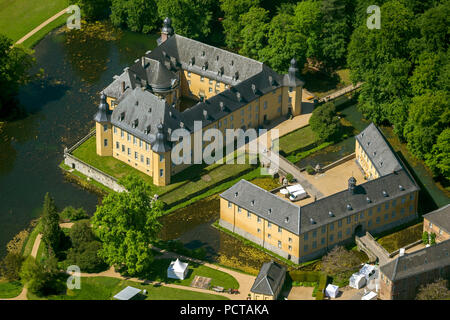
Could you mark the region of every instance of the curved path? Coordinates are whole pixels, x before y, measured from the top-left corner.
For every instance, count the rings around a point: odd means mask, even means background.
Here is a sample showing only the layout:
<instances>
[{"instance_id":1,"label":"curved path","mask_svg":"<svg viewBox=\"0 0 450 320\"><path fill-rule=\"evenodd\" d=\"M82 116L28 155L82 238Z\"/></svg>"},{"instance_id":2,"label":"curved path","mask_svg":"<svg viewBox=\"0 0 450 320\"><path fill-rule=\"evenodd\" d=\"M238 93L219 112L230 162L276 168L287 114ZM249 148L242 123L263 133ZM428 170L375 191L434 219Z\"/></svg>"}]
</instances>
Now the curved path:
<instances>
[{"instance_id":1,"label":"curved path","mask_svg":"<svg viewBox=\"0 0 450 320\"><path fill-rule=\"evenodd\" d=\"M61 16L66 13L68 8L65 8L53 16L42 23L37 27L31 31L23 37L16 42L15 44L19 44L24 42L26 40L32 36L37 32L43 28L47 25L55 20Z\"/></svg>"}]
</instances>

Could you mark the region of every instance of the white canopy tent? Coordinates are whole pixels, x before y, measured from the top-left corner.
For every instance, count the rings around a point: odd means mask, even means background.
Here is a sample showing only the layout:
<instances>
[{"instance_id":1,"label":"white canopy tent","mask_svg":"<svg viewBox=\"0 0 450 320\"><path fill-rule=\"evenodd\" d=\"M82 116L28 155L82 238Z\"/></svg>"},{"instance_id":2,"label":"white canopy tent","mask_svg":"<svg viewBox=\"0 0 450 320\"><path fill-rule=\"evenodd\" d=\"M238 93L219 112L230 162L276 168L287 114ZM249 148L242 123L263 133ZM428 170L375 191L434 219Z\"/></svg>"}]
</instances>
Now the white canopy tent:
<instances>
[{"instance_id":1,"label":"white canopy tent","mask_svg":"<svg viewBox=\"0 0 450 320\"><path fill-rule=\"evenodd\" d=\"M370 291L366 293L362 296L361 300L377 300L377 294L375 292L371 291Z\"/></svg>"},{"instance_id":2,"label":"white canopy tent","mask_svg":"<svg viewBox=\"0 0 450 320\"><path fill-rule=\"evenodd\" d=\"M376 266L367 264L363 264L365 265L360 269L359 274L365 276L367 283L370 279L374 278L373 277L376 273Z\"/></svg>"},{"instance_id":3,"label":"white canopy tent","mask_svg":"<svg viewBox=\"0 0 450 320\"><path fill-rule=\"evenodd\" d=\"M326 297L327 296L331 298L336 298L338 294L339 290L339 287L335 285L329 284L328 284L325 290Z\"/></svg>"},{"instance_id":4,"label":"white canopy tent","mask_svg":"<svg viewBox=\"0 0 450 320\"><path fill-rule=\"evenodd\" d=\"M349 286L353 288L358 289L362 288L366 283L366 279L365 276L359 273L356 273L352 275L349 280Z\"/></svg>"},{"instance_id":5,"label":"white canopy tent","mask_svg":"<svg viewBox=\"0 0 450 320\"><path fill-rule=\"evenodd\" d=\"M141 290L130 286L128 286L113 297L118 300L129 300L131 299L139 293L141 292Z\"/></svg>"},{"instance_id":6,"label":"white canopy tent","mask_svg":"<svg viewBox=\"0 0 450 320\"><path fill-rule=\"evenodd\" d=\"M179 259L175 259L177 260L171 262L167 270L167 276L168 278L184 280L186 276L188 271L188 263L182 263Z\"/></svg>"}]
</instances>

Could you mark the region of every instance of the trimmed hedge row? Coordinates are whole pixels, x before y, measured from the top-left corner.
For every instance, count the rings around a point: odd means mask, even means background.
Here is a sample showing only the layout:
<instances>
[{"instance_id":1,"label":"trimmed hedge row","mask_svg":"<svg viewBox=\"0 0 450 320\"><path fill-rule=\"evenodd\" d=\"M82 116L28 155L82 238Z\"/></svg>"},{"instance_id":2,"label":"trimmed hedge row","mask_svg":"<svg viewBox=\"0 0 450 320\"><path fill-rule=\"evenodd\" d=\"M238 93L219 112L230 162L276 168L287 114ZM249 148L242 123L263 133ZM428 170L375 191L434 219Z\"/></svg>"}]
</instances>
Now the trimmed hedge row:
<instances>
[{"instance_id":1,"label":"trimmed hedge row","mask_svg":"<svg viewBox=\"0 0 450 320\"><path fill-rule=\"evenodd\" d=\"M316 293L316 300L323 300L324 296L324 292L328 281L328 277L325 273L321 272L311 271L306 271L294 270L289 272L289 275L293 282L316 282L317 284L315 291Z\"/></svg>"}]
</instances>

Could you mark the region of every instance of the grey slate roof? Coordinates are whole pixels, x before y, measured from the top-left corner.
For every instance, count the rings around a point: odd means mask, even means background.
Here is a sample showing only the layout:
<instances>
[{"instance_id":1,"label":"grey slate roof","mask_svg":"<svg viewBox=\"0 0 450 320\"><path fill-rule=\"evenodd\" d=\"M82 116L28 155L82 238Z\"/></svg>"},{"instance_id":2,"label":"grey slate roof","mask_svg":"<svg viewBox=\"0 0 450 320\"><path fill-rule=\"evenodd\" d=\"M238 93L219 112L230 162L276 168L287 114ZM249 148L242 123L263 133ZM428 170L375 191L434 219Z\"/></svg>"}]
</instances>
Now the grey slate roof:
<instances>
[{"instance_id":1,"label":"grey slate roof","mask_svg":"<svg viewBox=\"0 0 450 320\"><path fill-rule=\"evenodd\" d=\"M434 224L446 231L448 233L450 233L450 204L447 204L447 205L438 209L422 216L426 218Z\"/></svg>"},{"instance_id":2,"label":"grey slate roof","mask_svg":"<svg viewBox=\"0 0 450 320\"><path fill-rule=\"evenodd\" d=\"M161 63L159 60L152 59L147 57L142 57L139 61L132 66L129 69L135 80L135 82L139 83L142 88L142 86L146 87L153 92L162 92L167 91L175 87L175 83L179 83L178 74L169 70L174 68L170 65L170 61L166 64Z\"/></svg>"},{"instance_id":3,"label":"grey slate roof","mask_svg":"<svg viewBox=\"0 0 450 320\"><path fill-rule=\"evenodd\" d=\"M180 113L174 108L168 106L166 102L149 92L140 88L135 88L124 95L121 100L112 112L111 121L112 124L122 129L151 144L155 141L158 130L157 126L162 123L164 124L164 135L168 137L171 130L174 130L180 127ZM138 120L137 126L134 128L134 122ZM122 113L124 113L124 119L121 120ZM146 133L147 128L150 128L150 132Z\"/></svg>"},{"instance_id":4,"label":"grey slate roof","mask_svg":"<svg viewBox=\"0 0 450 320\"><path fill-rule=\"evenodd\" d=\"M105 122L109 122L110 120L111 114L111 110L110 112L109 107L106 101L106 95L103 93L101 93L100 103L98 109L97 113L95 114L94 119L97 122L103 123Z\"/></svg>"},{"instance_id":5,"label":"grey slate roof","mask_svg":"<svg viewBox=\"0 0 450 320\"><path fill-rule=\"evenodd\" d=\"M414 276L429 271L445 267L450 265L450 257L449 253L450 249L450 239L431 246L400 257L380 267L380 271L393 281Z\"/></svg>"},{"instance_id":6,"label":"grey slate roof","mask_svg":"<svg viewBox=\"0 0 450 320\"><path fill-rule=\"evenodd\" d=\"M263 264L257 277L251 289L251 292L267 295L275 295L275 292L277 292L279 287L283 286L283 277L286 272L286 268L273 261Z\"/></svg>"},{"instance_id":7,"label":"grey slate roof","mask_svg":"<svg viewBox=\"0 0 450 320\"><path fill-rule=\"evenodd\" d=\"M372 162L376 170L380 176L386 175L393 172L395 170L400 170L402 166L399 161L395 155L395 153L387 142L384 136L376 126L372 122L369 126L356 136L356 138L367 155Z\"/></svg>"},{"instance_id":8,"label":"grey slate roof","mask_svg":"<svg viewBox=\"0 0 450 320\"><path fill-rule=\"evenodd\" d=\"M406 195L419 189L415 182L403 168L402 170L371 180L356 186L353 194L348 190L344 190L306 205L301 208L301 227L300 234L317 228L333 221L337 221L348 216L379 205L389 200ZM347 205L350 205L351 210L348 210ZM387 197L384 196L383 191L386 192ZM330 217L329 212L335 216ZM315 223L311 223L312 218ZM366 199L369 198L370 202Z\"/></svg>"},{"instance_id":9,"label":"grey slate roof","mask_svg":"<svg viewBox=\"0 0 450 320\"><path fill-rule=\"evenodd\" d=\"M295 205L290 202L279 197L247 181L242 179L230 188L223 192L220 196L225 199L283 228L295 234L299 234L300 222L300 207Z\"/></svg>"}]
</instances>

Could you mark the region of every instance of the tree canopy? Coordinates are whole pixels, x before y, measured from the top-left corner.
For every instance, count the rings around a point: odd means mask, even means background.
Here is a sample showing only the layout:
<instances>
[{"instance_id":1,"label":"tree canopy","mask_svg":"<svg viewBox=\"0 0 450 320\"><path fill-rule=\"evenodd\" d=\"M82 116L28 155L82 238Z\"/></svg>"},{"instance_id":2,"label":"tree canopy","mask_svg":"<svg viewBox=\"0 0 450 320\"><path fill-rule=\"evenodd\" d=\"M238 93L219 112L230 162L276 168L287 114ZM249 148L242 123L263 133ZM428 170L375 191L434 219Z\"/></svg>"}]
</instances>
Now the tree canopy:
<instances>
[{"instance_id":1,"label":"tree canopy","mask_svg":"<svg viewBox=\"0 0 450 320\"><path fill-rule=\"evenodd\" d=\"M311 128L316 135L319 140L325 141L329 141L334 139L342 130L342 126L336 112L335 106L331 101L316 108L313 112L311 117L309 121Z\"/></svg>"},{"instance_id":2,"label":"tree canopy","mask_svg":"<svg viewBox=\"0 0 450 320\"><path fill-rule=\"evenodd\" d=\"M93 225L96 233L102 242L102 248L99 254L110 265L115 265L124 269L129 275L143 273L149 266L153 259L153 255L150 246L151 242L157 239L161 225L158 219L162 214L162 203L158 200L153 200L151 187L137 177L128 177L124 185L128 191L120 193L113 192L104 198L101 206L98 206L93 219Z\"/></svg>"},{"instance_id":3,"label":"tree canopy","mask_svg":"<svg viewBox=\"0 0 450 320\"><path fill-rule=\"evenodd\" d=\"M439 279L434 282L421 286L416 297L416 300L446 300L450 299L450 291L448 287L448 280L443 279Z\"/></svg>"},{"instance_id":4,"label":"tree canopy","mask_svg":"<svg viewBox=\"0 0 450 320\"><path fill-rule=\"evenodd\" d=\"M42 216L42 241L46 244L47 248L55 253L58 251L61 237L61 230L59 224L59 216L54 200L47 191L45 196L44 201Z\"/></svg>"},{"instance_id":5,"label":"tree canopy","mask_svg":"<svg viewBox=\"0 0 450 320\"><path fill-rule=\"evenodd\" d=\"M158 8L155 0L112 0L111 9L111 14L110 19L115 26L126 27L135 32L150 33L160 28L160 23L161 21L157 12Z\"/></svg>"}]
</instances>

